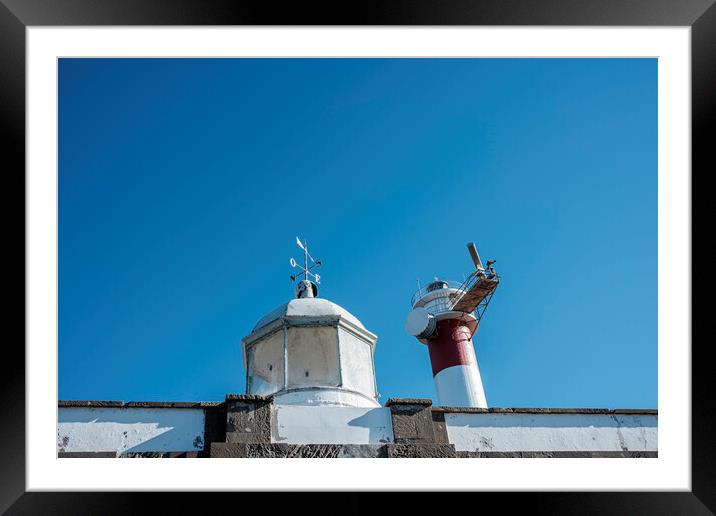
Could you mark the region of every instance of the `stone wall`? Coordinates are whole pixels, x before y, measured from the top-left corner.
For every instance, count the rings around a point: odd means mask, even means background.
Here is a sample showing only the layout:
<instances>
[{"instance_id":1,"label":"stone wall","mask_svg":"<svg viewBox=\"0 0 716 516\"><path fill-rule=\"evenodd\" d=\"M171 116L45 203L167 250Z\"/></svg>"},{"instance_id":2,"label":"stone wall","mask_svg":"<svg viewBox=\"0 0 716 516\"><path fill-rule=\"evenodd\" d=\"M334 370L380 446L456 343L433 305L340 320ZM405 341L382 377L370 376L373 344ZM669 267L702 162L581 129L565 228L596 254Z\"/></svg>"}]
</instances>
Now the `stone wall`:
<instances>
[{"instance_id":1,"label":"stone wall","mask_svg":"<svg viewBox=\"0 0 716 516\"><path fill-rule=\"evenodd\" d=\"M549 410L545 409L499 410L488 412L452 411L443 411L447 438L459 451L476 452L578 452L587 450L593 452L657 452L657 415L644 412L630 413L623 411Z\"/></svg>"},{"instance_id":2,"label":"stone wall","mask_svg":"<svg viewBox=\"0 0 716 516\"><path fill-rule=\"evenodd\" d=\"M499 458L508 457L657 457L658 413L654 410L558 409L487 409L433 407L430 399L389 399L384 408L275 406L271 397L229 394L224 402L186 403L59 402L58 457L204 457L227 458L277 457L372 458L411 457Z\"/></svg>"},{"instance_id":3,"label":"stone wall","mask_svg":"<svg viewBox=\"0 0 716 516\"><path fill-rule=\"evenodd\" d=\"M84 456L88 453L100 453L104 456L136 456L161 453L166 454L188 453L199 456L208 454L208 442L225 440L226 417L223 403L120 402L110 401L72 401L59 403L57 434L57 450L60 456Z\"/></svg>"}]
</instances>

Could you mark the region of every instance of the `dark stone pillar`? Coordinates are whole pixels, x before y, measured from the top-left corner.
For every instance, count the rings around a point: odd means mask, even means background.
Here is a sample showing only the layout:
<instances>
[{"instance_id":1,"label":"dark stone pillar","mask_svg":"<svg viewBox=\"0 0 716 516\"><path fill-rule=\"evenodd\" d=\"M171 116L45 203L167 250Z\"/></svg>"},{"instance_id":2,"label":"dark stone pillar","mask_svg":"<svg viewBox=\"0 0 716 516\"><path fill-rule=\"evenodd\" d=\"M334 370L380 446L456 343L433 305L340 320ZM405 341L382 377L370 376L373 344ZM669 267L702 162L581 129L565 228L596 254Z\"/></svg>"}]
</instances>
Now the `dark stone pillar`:
<instances>
[{"instance_id":1,"label":"dark stone pillar","mask_svg":"<svg viewBox=\"0 0 716 516\"><path fill-rule=\"evenodd\" d=\"M441 411L435 410L431 410L432 414L433 427L435 435L435 439L436 443L441 444L449 444L449 440L445 420L445 413Z\"/></svg>"},{"instance_id":2,"label":"dark stone pillar","mask_svg":"<svg viewBox=\"0 0 716 516\"><path fill-rule=\"evenodd\" d=\"M263 396L228 394L225 401L226 413L226 443L267 444L271 442L272 428L272 398Z\"/></svg>"},{"instance_id":3,"label":"dark stone pillar","mask_svg":"<svg viewBox=\"0 0 716 516\"><path fill-rule=\"evenodd\" d=\"M420 399L406 398L402 399L394 398L389 398L384 406L391 408L391 414L394 438L394 444L435 444L436 440L433 425L431 410L432 401L429 399Z\"/></svg>"},{"instance_id":4,"label":"dark stone pillar","mask_svg":"<svg viewBox=\"0 0 716 516\"><path fill-rule=\"evenodd\" d=\"M394 443L387 445L387 457L392 458L420 458L435 457L439 458L456 457L456 452L454 446L448 442L447 437L440 426L441 418L435 416L431 408L432 403L431 399L402 399L390 398L385 405L391 409Z\"/></svg>"},{"instance_id":5,"label":"dark stone pillar","mask_svg":"<svg viewBox=\"0 0 716 516\"><path fill-rule=\"evenodd\" d=\"M217 442L222 443L226 441L226 415L225 404L221 403L215 407L207 407L204 411L205 424L204 427L204 452L208 455L210 451L211 444Z\"/></svg>"}]
</instances>

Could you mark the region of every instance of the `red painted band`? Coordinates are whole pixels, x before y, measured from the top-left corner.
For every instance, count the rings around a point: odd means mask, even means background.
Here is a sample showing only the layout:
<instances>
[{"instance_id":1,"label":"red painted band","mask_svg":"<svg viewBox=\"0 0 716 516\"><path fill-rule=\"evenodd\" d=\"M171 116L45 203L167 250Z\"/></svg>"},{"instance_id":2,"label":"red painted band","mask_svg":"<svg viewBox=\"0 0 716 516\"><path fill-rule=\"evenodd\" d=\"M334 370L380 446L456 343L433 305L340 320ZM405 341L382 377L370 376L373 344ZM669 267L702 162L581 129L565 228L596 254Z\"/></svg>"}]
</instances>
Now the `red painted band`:
<instances>
[{"instance_id":1,"label":"red painted band","mask_svg":"<svg viewBox=\"0 0 716 516\"><path fill-rule=\"evenodd\" d=\"M476 365L476 360L470 330L462 321L455 319L445 319L437 322L437 338L428 341L428 345L433 375L434 376L441 371L446 368L458 365Z\"/></svg>"}]
</instances>

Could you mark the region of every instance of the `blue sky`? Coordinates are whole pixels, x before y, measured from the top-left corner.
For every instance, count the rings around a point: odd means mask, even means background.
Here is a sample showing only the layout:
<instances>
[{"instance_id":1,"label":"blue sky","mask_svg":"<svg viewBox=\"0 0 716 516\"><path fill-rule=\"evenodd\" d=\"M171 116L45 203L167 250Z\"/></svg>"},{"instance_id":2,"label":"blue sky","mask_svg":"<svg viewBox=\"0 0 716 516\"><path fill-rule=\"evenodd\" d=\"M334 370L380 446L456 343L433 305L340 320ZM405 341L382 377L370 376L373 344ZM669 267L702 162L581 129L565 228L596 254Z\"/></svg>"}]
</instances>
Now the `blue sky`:
<instances>
[{"instance_id":1,"label":"blue sky","mask_svg":"<svg viewBox=\"0 0 716 516\"><path fill-rule=\"evenodd\" d=\"M418 277L425 283L435 276L459 280L473 268L464 244L475 240L483 259L495 259L502 281L474 340L489 405L499 407L657 407L657 59L61 59L59 65L59 399L168 400L222 400L226 393L245 392L240 340L261 316L293 296L289 258L300 256L294 237L302 236L324 263L320 295L346 307L379 337L375 357L380 397L435 397L427 349L402 329Z\"/></svg>"}]
</instances>

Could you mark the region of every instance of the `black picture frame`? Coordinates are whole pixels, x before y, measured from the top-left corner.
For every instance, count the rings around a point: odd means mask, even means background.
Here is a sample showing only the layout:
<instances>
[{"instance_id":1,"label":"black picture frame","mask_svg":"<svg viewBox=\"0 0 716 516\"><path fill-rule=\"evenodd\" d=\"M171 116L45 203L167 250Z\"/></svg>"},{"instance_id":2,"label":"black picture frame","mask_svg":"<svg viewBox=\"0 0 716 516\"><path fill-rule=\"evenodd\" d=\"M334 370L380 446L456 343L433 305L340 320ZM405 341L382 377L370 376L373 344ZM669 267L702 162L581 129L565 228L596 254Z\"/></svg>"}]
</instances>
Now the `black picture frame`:
<instances>
[{"instance_id":1,"label":"black picture frame","mask_svg":"<svg viewBox=\"0 0 716 516\"><path fill-rule=\"evenodd\" d=\"M359 2L287 2L281 6L269 1L221 0L0 0L0 108L6 167L3 168L7 193L25 192L25 28L30 26L141 25L456 25L690 26L691 30L692 116L692 179L716 170L710 135L716 122L716 0L366 0ZM475 494L472 503L484 503L489 498L508 497L511 510L523 505L532 514L713 514L716 509L715 441L716 429L706 342L692 341L692 490L688 492L627 492ZM6 341L6 366L0 378L2 383L0 425L4 448L0 465L0 510L9 514L133 514L155 502L162 503L162 513L188 509L185 495L134 493L27 493L25 487L25 352L19 341ZM351 512L373 510L372 497L352 492L344 502ZM205 493L198 495L202 500L222 501L236 495ZM415 496L404 502L422 504L423 497ZM23 250L23 271L26 257Z\"/></svg>"}]
</instances>

